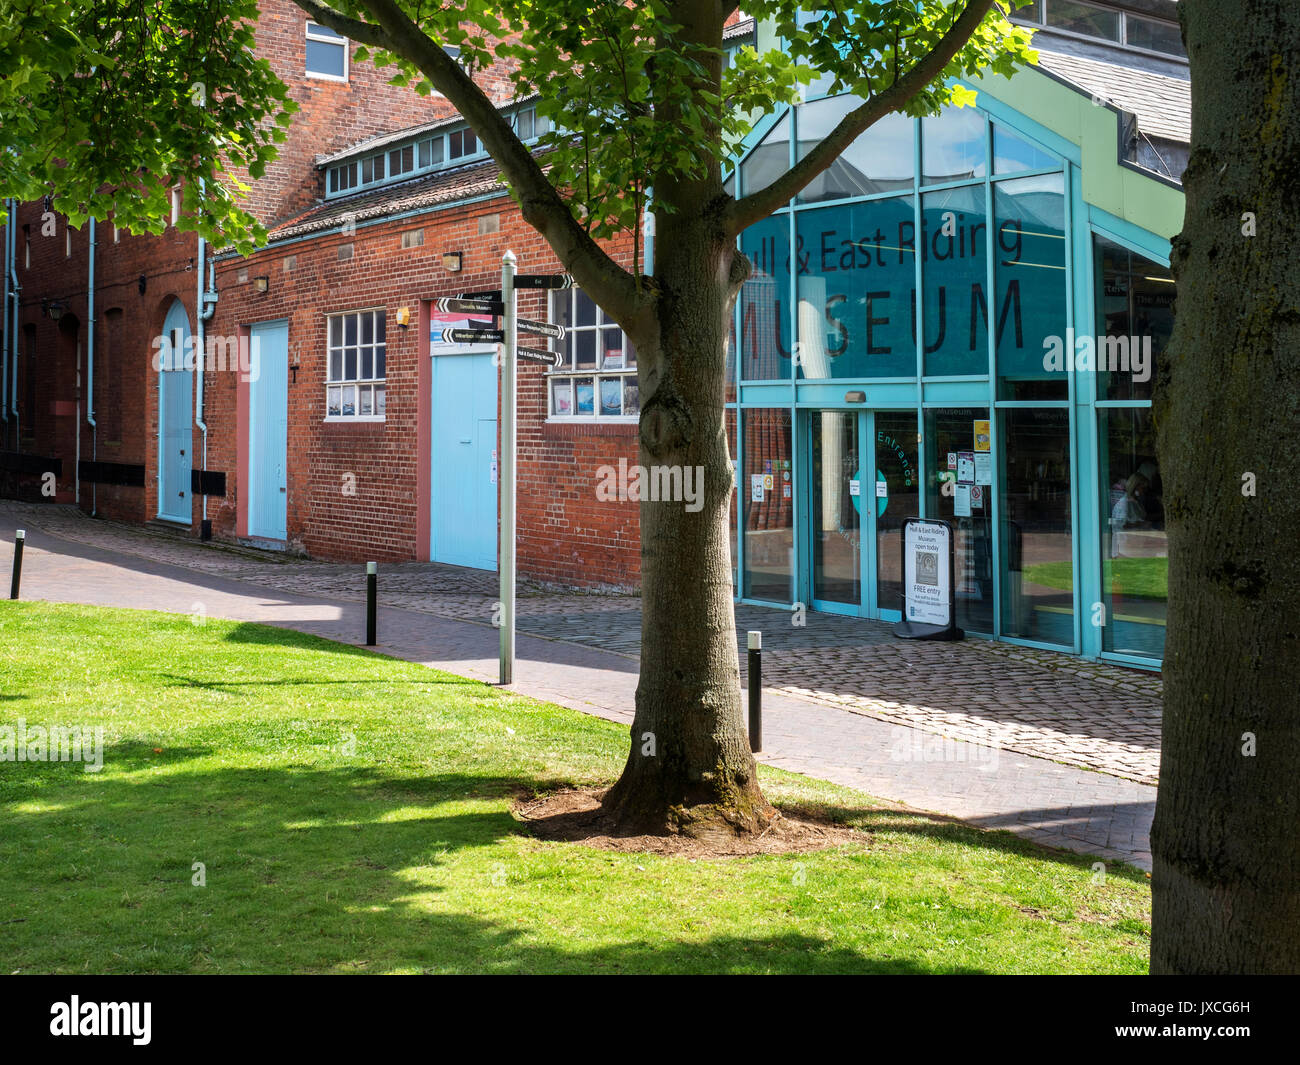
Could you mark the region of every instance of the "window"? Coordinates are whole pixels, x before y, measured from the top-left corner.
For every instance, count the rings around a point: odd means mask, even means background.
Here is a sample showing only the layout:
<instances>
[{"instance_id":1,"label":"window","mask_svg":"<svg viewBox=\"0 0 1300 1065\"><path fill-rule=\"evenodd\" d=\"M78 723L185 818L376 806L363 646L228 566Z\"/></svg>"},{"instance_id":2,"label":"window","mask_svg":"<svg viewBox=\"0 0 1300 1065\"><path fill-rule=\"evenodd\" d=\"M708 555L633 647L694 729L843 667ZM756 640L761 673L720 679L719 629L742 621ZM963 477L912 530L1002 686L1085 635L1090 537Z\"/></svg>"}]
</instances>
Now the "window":
<instances>
[{"instance_id":1,"label":"window","mask_svg":"<svg viewBox=\"0 0 1300 1065\"><path fill-rule=\"evenodd\" d=\"M1127 48L1159 53L1186 59L1179 26L1174 22L1143 16L1085 0L1037 0L1030 5L1016 9L1011 14L1012 20L1066 33L1115 43Z\"/></svg>"},{"instance_id":2,"label":"window","mask_svg":"<svg viewBox=\"0 0 1300 1065\"><path fill-rule=\"evenodd\" d=\"M327 320L327 354L326 409L327 419L382 419L386 412L386 326L384 310L368 310L330 316Z\"/></svg>"},{"instance_id":3,"label":"window","mask_svg":"<svg viewBox=\"0 0 1300 1065\"><path fill-rule=\"evenodd\" d=\"M345 81L347 77L348 54L347 39L322 25L309 21L306 24L306 58L305 69L308 77Z\"/></svg>"},{"instance_id":4,"label":"window","mask_svg":"<svg viewBox=\"0 0 1300 1065\"><path fill-rule=\"evenodd\" d=\"M1066 30L1088 36L1120 42L1120 11L1077 0L1051 0L1046 9L1046 24L1051 27Z\"/></svg>"},{"instance_id":5,"label":"window","mask_svg":"<svg viewBox=\"0 0 1300 1065\"><path fill-rule=\"evenodd\" d=\"M390 150L388 158L388 176L395 177L411 172L415 169L415 145L408 145L401 148Z\"/></svg>"},{"instance_id":6,"label":"window","mask_svg":"<svg viewBox=\"0 0 1300 1065\"><path fill-rule=\"evenodd\" d=\"M477 153L478 149L476 136L472 130L468 129L454 131L448 135L448 158L454 159L471 156Z\"/></svg>"},{"instance_id":7,"label":"window","mask_svg":"<svg viewBox=\"0 0 1300 1065\"><path fill-rule=\"evenodd\" d=\"M564 362L548 375L548 407L551 418L626 418L638 415L640 410L635 351L623 333L585 293L575 289L554 293L551 318L566 329L566 337L556 344Z\"/></svg>"}]
</instances>

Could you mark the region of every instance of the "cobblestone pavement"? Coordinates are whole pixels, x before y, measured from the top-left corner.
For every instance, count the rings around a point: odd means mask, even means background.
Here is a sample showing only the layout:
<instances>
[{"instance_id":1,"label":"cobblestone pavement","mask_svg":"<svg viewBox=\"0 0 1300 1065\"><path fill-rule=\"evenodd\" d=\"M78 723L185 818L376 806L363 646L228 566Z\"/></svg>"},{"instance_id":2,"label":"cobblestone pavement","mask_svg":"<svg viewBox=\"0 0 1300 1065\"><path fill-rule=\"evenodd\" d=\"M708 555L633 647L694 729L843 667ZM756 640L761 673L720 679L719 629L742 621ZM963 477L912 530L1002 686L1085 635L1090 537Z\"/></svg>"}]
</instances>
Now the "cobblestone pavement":
<instances>
[{"instance_id":1,"label":"cobblestone pavement","mask_svg":"<svg viewBox=\"0 0 1300 1065\"><path fill-rule=\"evenodd\" d=\"M1039 842L1150 868L1149 831L1156 790L1146 784L1077 766L1089 742L1113 760L1120 758L1126 703L1158 698L1158 678L1099 668L1066 656L973 641L956 645L903 643L892 638L887 626L810 613L805 628L790 626L787 611L743 606L736 611L739 628L762 627L765 634L764 761L914 807L1016 832ZM210 616L265 622L356 644L364 631L363 568L291 560L246 549L200 545L167 531L92 521L69 507L36 507L0 502L0 574L9 572L13 528L29 529L23 597L188 612L199 603ZM522 591L515 691L630 724L636 681L637 598L629 596L579 595L527 585ZM497 634L490 624L494 575L425 564L381 566L380 651L489 682L496 679ZM997 739L1005 734L1035 749L1060 741L1068 757L1029 757Z\"/></svg>"},{"instance_id":2,"label":"cobblestone pavement","mask_svg":"<svg viewBox=\"0 0 1300 1065\"><path fill-rule=\"evenodd\" d=\"M898 640L887 623L809 612L801 618L787 610L741 605L735 609L741 659L747 629L762 629L764 688L948 737L1039 757L1154 785L1159 771L1160 675L1084 660L1071 655L972 638L955 644ZM61 538L292 593L340 601L364 602L364 567L312 561L224 544L203 545L167 530L92 520L73 507L3 502L0 507L13 524L23 521ZM634 656L640 648L640 600L635 595L562 591L521 579L517 612L518 632ZM490 626L498 597L496 574L430 563L381 564L380 596L383 605Z\"/></svg>"}]
</instances>

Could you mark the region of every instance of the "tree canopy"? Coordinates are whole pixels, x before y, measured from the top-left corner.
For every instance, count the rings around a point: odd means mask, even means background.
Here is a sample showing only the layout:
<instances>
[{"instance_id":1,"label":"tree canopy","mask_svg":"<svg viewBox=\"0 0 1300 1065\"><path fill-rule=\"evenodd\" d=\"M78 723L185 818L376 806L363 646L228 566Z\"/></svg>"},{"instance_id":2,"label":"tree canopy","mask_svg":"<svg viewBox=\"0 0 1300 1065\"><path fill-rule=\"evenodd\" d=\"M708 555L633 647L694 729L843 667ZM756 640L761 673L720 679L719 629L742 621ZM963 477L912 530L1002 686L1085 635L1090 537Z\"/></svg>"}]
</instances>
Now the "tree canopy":
<instances>
[{"instance_id":1,"label":"tree canopy","mask_svg":"<svg viewBox=\"0 0 1300 1065\"><path fill-rule=\"evenodd\" d=\"M250 250L265 232L239 205L247 180L260 178L284 137L296 106L266 60L253 50L254 0L5 0L0 5L0 196L33 201L50 195L52 206L78 225L89 217L114 220L133 232L161 232L170 215L170 188L181 182L185 189L184 222L218 243Z\"/></svg>"}]
</instances>

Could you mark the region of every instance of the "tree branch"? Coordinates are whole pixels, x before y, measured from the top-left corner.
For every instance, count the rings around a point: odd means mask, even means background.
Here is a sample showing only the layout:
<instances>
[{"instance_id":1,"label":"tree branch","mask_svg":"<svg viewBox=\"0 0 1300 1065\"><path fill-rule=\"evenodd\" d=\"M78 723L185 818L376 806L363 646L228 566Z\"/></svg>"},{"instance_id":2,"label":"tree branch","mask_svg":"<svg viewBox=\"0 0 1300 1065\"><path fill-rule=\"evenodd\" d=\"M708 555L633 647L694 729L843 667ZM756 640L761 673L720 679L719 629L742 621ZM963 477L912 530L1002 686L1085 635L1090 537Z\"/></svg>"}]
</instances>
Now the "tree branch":
<instances>
[{"instance_id":1,"label":"tree branch","mask_svg":"<svg viewBox=\"0 0 1300 1065\"><path fill-rule=\"evenodd\" d=\"M356 42L386 49L390 47L389 39L381 27L342 14L320 0L293 0L296 4L317 22L343 35Z\"/></svg>"},{"instance_id":2,"label":"tree branch","mask_svg":"<svg viewBox=\"0 0 1300 1065\"><path fill-rule=\"evenodd\" d=\"M359 22L340 15L318 0L293 0L299 7L319 18L321 23L351 38L374 44L411 62L469 123L491 157L497 162L518 199L524 220L544 237L575 281L623 327L650 325L650 307L632 275L600 248L574 217L528 147L519 139L509 121L466 71L439 44L428 36L393 0L360 0L376 23Z\"/></svg>"},{"instance_id":3,"label":"tree branch","mask_svg":"<svg viewBox=\"0 0 1300 1065\"><path fill-rule=\"evenodd\" d=\"M795 196L831 165L854 140L879 119L902 106L917 92L938 76L969 39L993 5L994 0L967 0L965 8L945 33L936 46L890 86L843 117L832 132L788 171L767 187L730 204L725 217L727 232L733 236L769 215Z\"/></svg>"}]
</instances>

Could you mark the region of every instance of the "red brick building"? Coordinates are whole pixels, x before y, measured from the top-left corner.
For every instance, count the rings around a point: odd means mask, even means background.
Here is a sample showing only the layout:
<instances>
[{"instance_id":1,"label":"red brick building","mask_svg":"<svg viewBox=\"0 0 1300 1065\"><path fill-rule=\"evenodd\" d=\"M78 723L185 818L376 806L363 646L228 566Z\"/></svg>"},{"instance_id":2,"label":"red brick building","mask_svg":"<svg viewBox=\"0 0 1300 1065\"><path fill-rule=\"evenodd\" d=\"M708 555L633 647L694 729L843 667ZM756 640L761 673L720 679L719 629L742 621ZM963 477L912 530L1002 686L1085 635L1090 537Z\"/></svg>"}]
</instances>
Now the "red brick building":
<instances>
[{"instance_id":1,"label":"red brick building","mask_svg":"<svg viewBox=\"0 0 1300 1065\"><path fill-rule=\"evenodd\" d=\"M310 22L290 0L264 0L257 44L301 106L277 161L252 187L247 205L272 233L270 243L248 259L221 252L170 225L163 235L133 236L104 221L75 231L38 203L17 205L11 219L17 328L4 348L6 372L16 364L0 423L0 495L76 503L92 514L343 560L432 559L488 567L495 566L497 368L492 348L467 349L430 340L440 322L433 299L499 287L502 253L513 249L522 272L558 273L560 266L540 237L523 223L492 163L447 102L388 85L384 73L353 59L348 43ZM521 317L569 321L568 373L548 374L540 363L521 363L519 386L519 564L522 573L567 584L630 586L637 580L637 506L597 499L598 469L636 456L636 357L585 296L565 292L554 306L544 294L520 297ZM511 102L508 70L499 66L478 78L527 135L540 132L528 102ZM628 262L631 247L611 249Z\"/></svg>"}]
</instances>

